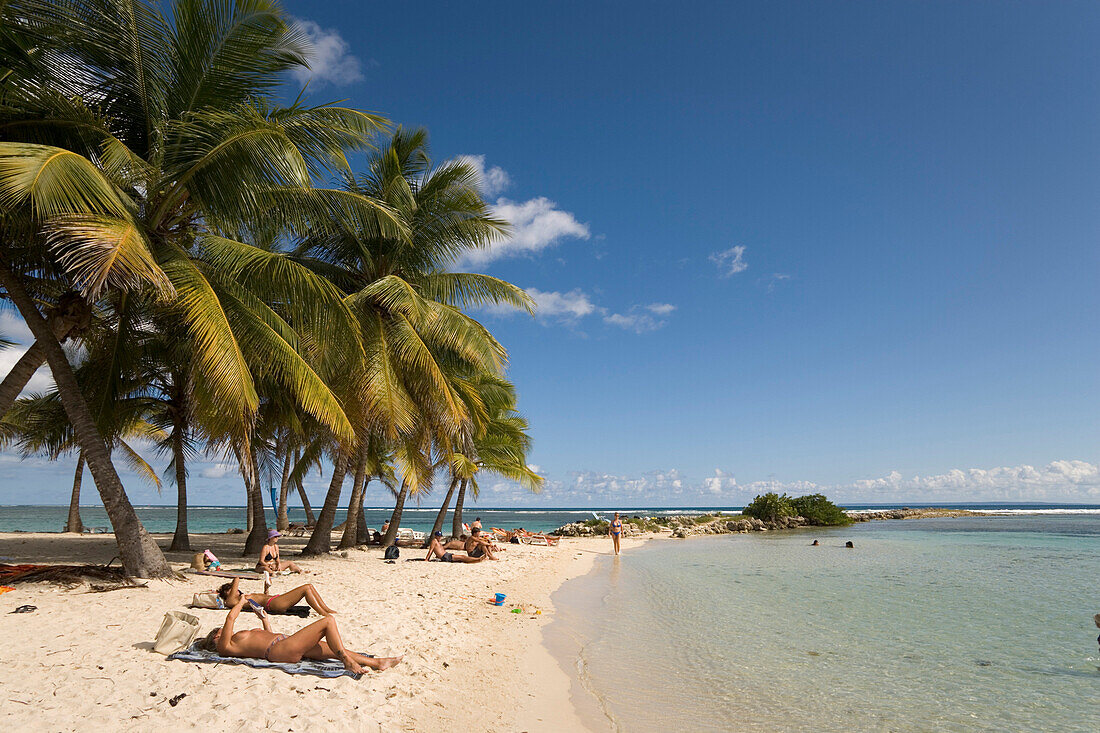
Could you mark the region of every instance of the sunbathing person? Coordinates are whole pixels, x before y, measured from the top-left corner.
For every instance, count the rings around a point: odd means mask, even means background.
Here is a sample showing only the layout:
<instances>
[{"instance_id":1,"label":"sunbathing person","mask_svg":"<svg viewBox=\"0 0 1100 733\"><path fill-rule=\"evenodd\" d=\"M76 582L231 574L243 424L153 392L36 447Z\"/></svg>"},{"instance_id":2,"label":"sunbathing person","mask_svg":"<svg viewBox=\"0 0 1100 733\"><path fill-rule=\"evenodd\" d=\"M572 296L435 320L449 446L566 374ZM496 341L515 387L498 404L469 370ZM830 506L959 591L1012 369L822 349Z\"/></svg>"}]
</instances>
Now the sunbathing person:
<instances>
[{"instance_id":1,"label":"sunbathing person","mask_svg":"<svg viewBox=\"0 0 1100 733\"><path fill-rule=\"evenodd\" d=\"M305 658L317 660L339 659L350 672L362 673L364 667L377 670L385 670L399 663L403 657L380 658L367 657L350 651L345 648L334 617L327 616L290 635L273 633L269 624L267 614L258 611L263 628L234 631L234 625L246 601L243 596L227 614L224 626L213 629L204 640L204 646L224 656L232 657L264 659L279 663L296 663Z\"/></svg>"},{"instance_id":2,"label":"sunbathing person","mask_svg":"<svg viewBox=\"0 0 1100 733\"><path fill-rule=\"evenodd\" d=\"M491 560L498 560L492 553L491 543L482 536L481 538L480 529L475 528L471 530L471 535L466 540L464 544L464 548L469 556L473 558L479 558L484 556Z\"/></svg>"},{"instance_id":3,"label":"sunbathing person","mask_svg":"<svg viewBox=\"0 0 1100 733\"><path fill-rule=\"evenodd\" d=\"M218 590L218 594L227 608L235 606L241 597L258 605L270 613L282 614L304 598L310 607L322 615L326 616L336 613L323 600L312 584L306 584L280 594L269 595L270 585L265 582L264 593L242 594L238 588L240 578L236 578L230 583L223 584Z\"/></svg>"},{"instance_id":4,"label":"sunbathing person","mask_svg":"<svg viewBox=\"0 0 1100 733\"><path fill-rule=\"evenodd\" d=\"M283 571L288 571L292 573L303 573L302 569L294 563L280 558L278 544L278 539L281 535L277 530L273 529L268 532L268 538L260 552L260 557L256 566L257 571L275 573Z\"/></svg>"},{"instance_id":5,"label":"sunbathing person","mask_svg":"<svg viewBox=\"0 0 1100 733\"><path fill-rule=\"evenodd\" d=\"M477 557L458 555L446 551L454 541L450 542L445 546L441 543L442 532L437 531L430 541L428 553L424 560L429 561L436 559L443 562L476 563L482 561L484 557Z\"/></svg>"}]
</instances>

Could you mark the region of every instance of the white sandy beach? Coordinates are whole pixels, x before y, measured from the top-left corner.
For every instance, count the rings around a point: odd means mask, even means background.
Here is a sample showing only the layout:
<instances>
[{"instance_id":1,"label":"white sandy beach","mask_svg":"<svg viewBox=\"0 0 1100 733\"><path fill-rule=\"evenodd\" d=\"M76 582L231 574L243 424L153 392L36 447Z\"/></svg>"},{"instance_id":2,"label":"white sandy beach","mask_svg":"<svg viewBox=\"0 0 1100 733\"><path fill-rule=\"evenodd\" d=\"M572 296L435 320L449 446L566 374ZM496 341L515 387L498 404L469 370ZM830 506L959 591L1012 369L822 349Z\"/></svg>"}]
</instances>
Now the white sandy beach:
<instances>
[{"instance_id":1,"label":"white sandy beach","mask_svg":"<svg viewBox=\"0 0 1100 733\"><path fill-rule=\"evenodd\" d=\"M501 561L464 565L405 561L424 552L404 549L397 564L383 563L380 549L351 550L346 559L335 555L302 561L311 574L277 578L274 593L311 581L336 612L343 638L350 648L380 656L406 655L400 666L356 680L346 677L328 679L246 667L172 662L150 649L166 610L185 610L195 592L215 588L223 579L188 575L181 581L151 581L148 588L95 593L45 584L23 584L0 596L4 641L0 648L0 715L9 730L172 730L247 725L249 729L301 731L329 724L343 730L421 730L470 726L488 730L587 730L570 703L570 678L542 644L542 627L554 617L549 595L567 580L589 571L598 553L610 553L609 539L564 539L558 548L507 545ZM0 534L0 556L19 562L107 562L116 552L112 535ZM243 536L193 535L193 548L210 547L231 568L252 564L237 557ZM200 618L204 632L221 623L226 613L202 609L189 611ZM277 615L271 619L274 631L290 633L308 621ZM290 558L305 540L285 538L284 556ZM486 601L495 592L507 593L506 607L496 608ZM33 613L11 615L10 611L26 603L39 607ZM241 581L245 592L260 592L259 582ZM175 568L185 568L183 555L171 554ZM188 695L172 707L167 701L182 692ZM242 614L244 625L259 624L248 614ZM510 613L513 604L522 605L525 613ZM624 550L641 542L626 539ZM163 546L171 538L157 536Z\"/></svg>"}]
</instances>

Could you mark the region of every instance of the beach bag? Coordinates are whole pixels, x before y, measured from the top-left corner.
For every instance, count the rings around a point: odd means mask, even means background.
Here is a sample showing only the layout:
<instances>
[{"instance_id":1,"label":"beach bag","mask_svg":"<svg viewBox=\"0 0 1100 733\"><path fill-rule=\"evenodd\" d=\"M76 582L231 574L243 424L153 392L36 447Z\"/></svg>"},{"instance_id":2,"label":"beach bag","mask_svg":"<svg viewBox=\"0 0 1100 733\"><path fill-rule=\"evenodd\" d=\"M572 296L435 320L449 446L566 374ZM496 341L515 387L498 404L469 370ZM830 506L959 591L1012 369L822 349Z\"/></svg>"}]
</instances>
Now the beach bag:
<instances>
[{"instance_id":1,"label":"beach bag","mask_svg":"<svg viewBox=\"0 0 1100 733\"><path fill-rule=\"evenodd\" d=\"M218 596L217 591L209 590L193 594L192 607L198 608L215 609L224 609L224 605L221 598Z\"/></svg>"},{"instance_id":2,"label":"beach bag","mask_svg":"<svg viewBox=\"0 0 1100 733\"><path fill-rule=\"evenodd\" d=\"M399 558L399 549L396 544L386 547L385 551L384 556L386 560L391 560Z\"/></svg>"},{"instance_id":3,"label":"beach bag","mask_svg":"<svg viewBox=\"0 0 1100 733\"><path fill-rule=\"evenodd\" d=\"M153 647L153 651L161 654L168 655L189 647L199 633L199 618L181 611L169 611L165 615L162 625L157 633Z\"/></svg>"}]
</instances>

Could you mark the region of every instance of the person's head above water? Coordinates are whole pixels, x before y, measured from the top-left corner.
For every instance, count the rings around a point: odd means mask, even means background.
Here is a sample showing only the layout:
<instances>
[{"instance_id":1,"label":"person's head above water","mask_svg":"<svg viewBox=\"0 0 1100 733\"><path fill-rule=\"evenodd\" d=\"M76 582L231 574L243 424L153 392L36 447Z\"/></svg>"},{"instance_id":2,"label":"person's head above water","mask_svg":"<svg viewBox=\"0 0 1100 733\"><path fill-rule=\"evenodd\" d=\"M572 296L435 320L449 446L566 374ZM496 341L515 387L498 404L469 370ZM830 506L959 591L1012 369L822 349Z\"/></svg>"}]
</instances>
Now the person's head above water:
<instances>
[{"instance_id":1,"label":"person's head above water","mask_svg":"<svg viewBox=\"0 0 1100 733\"><path fill-rule=\"evenodd\" d=\"M1094 615L1094 622L1099 629L1100 627L1100 613Z\"/></svg>"},{"instance_id":2,"label":"person's head above water","mask_svg":"<svg viewBox=\"0 0 1100 733\"><path fill-rule=\"evenodd\" d=\"M848 541L844 544L846 548L854 548L854 544L852 541Z\"/></svg>"},{"instance_id":3,"label":"person's head above water","mask_svg":"<svg viewBox=\"0 0 1100 733\"><path fill-rule=\"evenodd\" d=\"M819 541L815 539L811 544L811 546L819 546Z\"/></svg>"}]
</instances>

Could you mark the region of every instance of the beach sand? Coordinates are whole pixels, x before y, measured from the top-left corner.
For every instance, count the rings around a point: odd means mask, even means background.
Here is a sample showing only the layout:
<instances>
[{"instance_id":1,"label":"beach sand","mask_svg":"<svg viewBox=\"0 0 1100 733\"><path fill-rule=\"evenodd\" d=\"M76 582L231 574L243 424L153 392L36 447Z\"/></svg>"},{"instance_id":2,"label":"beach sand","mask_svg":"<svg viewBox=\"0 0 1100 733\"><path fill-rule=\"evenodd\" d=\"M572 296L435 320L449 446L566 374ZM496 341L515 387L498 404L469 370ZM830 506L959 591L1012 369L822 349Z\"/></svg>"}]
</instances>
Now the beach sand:
<instances>
[{"instance_id":1,"label":"beach sand","mask_svg":"<svg viewBox=\"0 0 1100 733\"><path fill-rule=\"evenodd\" d=\"M91 594L85 585L71 590L48 584L23 584L0 596L3 642L0 646L0 715L9 730L173 730L247 725L249 729L288 731L331 725L345 730L425 730L447 724L490 730L557 731L587 730L570 701L570 678L542 644L542 627L554 618L549 596L565 581L588 572L598 554L612 551L608 538L565 538L557 548L507 544L500 561L466 565L405 561L425 553L405 548L396 564L383 563L380 549L349 550L347 559L336 555L301 560L309 574L277 577L273 593L312 582L336 614L348 648L381 656L405 655L404 662L394 669L353 678L328 679L246 667L173 662L150 650L166 610L185 610L195 592L216 588L224 579L190 575L179 581L150 580L149 587ZM116 554L113 535L0 534L0 556L7 562L105 563ZM252 565L239 557L242 535L192 535L192 548L211 548L229 568ZM289 634L317 617L308 619L272 616L272 630ZM194 609L204 632L223 622L225 611ZM283 556L291 559L306 540L283 538ZM490 606L486 600L496 591L508 594L505 608ZM10 615L10 611L25 603L39 607L34 613ZM171 552L168 559L181 570L190 557ZM241 581L244 592L261 592L259 581ZM252 614L241 614L244 628L260 625ZM642 539L624 539L624 550L641 543ZM168 700L182 693L187 695L172 707ZM163 547L171 537L156 536ZM525 613L509 612L520 604Z\"/></svg>"}]
</instances>

